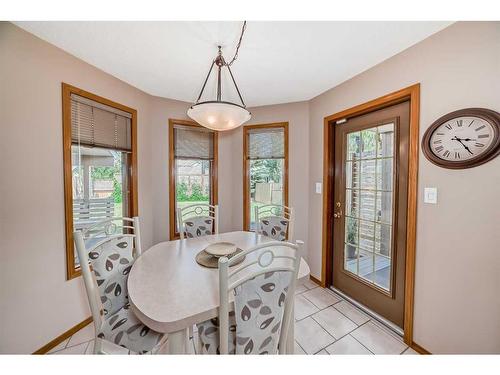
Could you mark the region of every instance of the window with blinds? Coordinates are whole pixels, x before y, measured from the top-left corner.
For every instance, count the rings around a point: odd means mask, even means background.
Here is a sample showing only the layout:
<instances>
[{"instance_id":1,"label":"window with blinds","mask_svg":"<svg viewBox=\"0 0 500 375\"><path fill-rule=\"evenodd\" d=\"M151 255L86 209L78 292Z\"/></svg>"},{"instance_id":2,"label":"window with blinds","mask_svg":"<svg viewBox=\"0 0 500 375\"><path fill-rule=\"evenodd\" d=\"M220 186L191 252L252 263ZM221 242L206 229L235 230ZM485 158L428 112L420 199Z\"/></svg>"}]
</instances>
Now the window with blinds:
<instances>
[{"instance_id":1,"label":"window with blinds","mask_svg":"<svg viewBox=\"0 0 500 375\"><path fill-rule=\"evenodd\" d=\"M284 136L284 128L278 128L274 129L253 129L248 131L248 158L256 160L261 159L280 159L285 157Z\"/></svg>"},{"instance_id":2,"label":"window with blinds","mask_svg":"<svg viewBox=\"0 0 500 375\"><path fill-rule=\"evenodd\" d=\"M85 146L109 148L126 151L131 151L131 114L77 95L72 93L71 98L71 129L72 143Z\"/></svg>"},{"instance_id":3,"label":"window with blinds","mask_svg":"<svg viewBox=\"0 0 500 375\"><path fill-rule=\"evenodd\" d=\"M178 225L175 215L177 209L196 204L216 204L217 188L216 177L217 151L217 133L187 121L171 120L170 125L170 177L170 201L171 205L170 216L170 239L178 237Z\"/></svg>"},{"instance_id":4,"label":"window with blinds","mask_svg":"<svg viewBox=\"0 0 500 375\"><path fill-rule=\"evenodd\" d=\"M65 187L67 274L69 279L78 275L80 263L74 247L72 231L86 229L102 221L122 217L133 217L137 212L137 180L131 177L136 174L135 142L132 141L135 135L136 111L132 109L127 113L128 107L106 100L63 83L63 133L65 138L63 151L65 167L64 171Z\"/></svg>"},{"instance_id":5,"label":"window with blinds","mask_svg":"<svg viewBox=\"0 0 500 375\"><path fill-rule=\"evenodd\" d=\"M286 205L287 193L287 123L277 124L249 126L244 126L244 147L245 169L244 174L245 178L244 201L244 221L245 229L250 230L255 230L255 208L266 204Z\"/></svg>"},{"instance_id":6,"label":"window with blinds","mask_svg":"<svg viewBox=\"0 0 500 375\"><path fill-rule=\"evenodd\" d=\"M191 126L174 125L174 154L175 158L192 159L212 160L214 156L214 132Z\"/></svg>"}]
</instances>

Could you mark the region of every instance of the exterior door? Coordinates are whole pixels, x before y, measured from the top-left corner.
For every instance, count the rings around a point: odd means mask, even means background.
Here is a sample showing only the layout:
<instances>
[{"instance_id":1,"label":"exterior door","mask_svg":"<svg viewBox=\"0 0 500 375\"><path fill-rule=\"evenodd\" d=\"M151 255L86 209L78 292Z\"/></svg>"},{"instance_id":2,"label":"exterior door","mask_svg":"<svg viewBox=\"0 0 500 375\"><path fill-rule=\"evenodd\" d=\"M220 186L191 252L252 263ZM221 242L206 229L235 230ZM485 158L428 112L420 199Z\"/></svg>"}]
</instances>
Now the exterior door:
<instances>
[{"instance_id":1,"label":"exterior door","mask_svg":"<svg viewBox=\"0 0 500 375\"><path fill-rule=\"evenodd\" d=\"M333 236L333 286L349 296L402 328L404 319L404 295L406 235L408 177L409 102L405 102L349 119L345 123L335 125L334 150L334 188L333 195L334 203Z\"/></svg>"}]
</instances>

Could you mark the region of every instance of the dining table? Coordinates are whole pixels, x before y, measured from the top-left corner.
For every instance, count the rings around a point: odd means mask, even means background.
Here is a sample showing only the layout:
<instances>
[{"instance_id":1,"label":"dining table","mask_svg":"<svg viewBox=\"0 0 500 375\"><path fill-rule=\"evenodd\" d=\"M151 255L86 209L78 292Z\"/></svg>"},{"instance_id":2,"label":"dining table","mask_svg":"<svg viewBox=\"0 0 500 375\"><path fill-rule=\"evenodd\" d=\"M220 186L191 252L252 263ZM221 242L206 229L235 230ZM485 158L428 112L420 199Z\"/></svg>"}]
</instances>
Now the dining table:
<instances>
[{"instance_id":1,"label":"dining table","mask_svg":"<svg viewBox=\"0 0 500 375\"><path fill-rule=\"evenodd\" d=\"M210 319L218 317L219 299L219 286L218 269L201 266L196 260L196 255L210 244L221 242L229 242L244 251L262 243L274 240L254 232L242 231L231 232L163 242L154 245L136 259L130 271L127 284L130 305L133 311L142 323L154 330L168 335L168 354L188 354L189 330L194 325ZM293 353L294 347L294 324L289 324L286 346L286 353ZM298 280L309 277L310 269L306 262L302 257L298 273ZM251 257L247 256L241 265L251 261Z\"/></svg>"}]
</instances>

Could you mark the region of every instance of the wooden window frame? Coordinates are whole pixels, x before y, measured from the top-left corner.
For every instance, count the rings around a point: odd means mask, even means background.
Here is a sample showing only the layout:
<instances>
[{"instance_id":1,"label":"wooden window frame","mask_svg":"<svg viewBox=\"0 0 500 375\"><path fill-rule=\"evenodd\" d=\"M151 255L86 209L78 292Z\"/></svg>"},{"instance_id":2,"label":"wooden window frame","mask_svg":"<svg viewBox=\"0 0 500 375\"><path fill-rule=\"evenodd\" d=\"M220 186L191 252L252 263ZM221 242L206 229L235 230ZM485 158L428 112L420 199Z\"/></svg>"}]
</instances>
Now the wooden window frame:
<instances>
[{"instance_id":1,"label":"wooden window frame","mask_svg":"<svg viewBox=\"0 0 500 375\"><path fill-rule=\"evenodd\" d=\"M175 169L174 140L174 126L176 125L189 126L206 129L194 121L174 119L169 119L169 181L169 228L170 240L179 239L181 235L176 230L176 224L175 187L176 178ZM218 131L213 131L214 136L213 145L213 159L211 171L210 205L218 205Z\"/></svg>"},{"instance_id":2,"label":"wooden window frame","mask_svg":"<svg viewBox=\"0 0 500 375\"><path fill-rule=\"evenodd\" d=\"M413 85L373 100L328 116L324 118L323 183L322 249L322 265L320 286L325 287L332 285L332 271L333 243L330 230L333 221L334 201L331 197L334 189L334 149L332 142L334 135L333 126L335 122L343 119L357 116L371 112L406 101L410 101L409 148L407 211L406 248L405 285L404 320L404 342L414 348L413 334L414 290L415 274L416 228L418 181L419 131L420 101L420 83Z\"/></svg>"},{"instance_id":3,"label":"wooden window frame","mask_svg":"<svg viewBox=\"0 0 500 375\"><path fill-rule=\"evenodd\" d=\"M129 171L130 175L129 216L131 217L138 216L138 185L137 154L137 111L131 108L65 83L62 83L62 104L63 146L63 167L64 189L65 213L66 267L66 276L68 281L81 275L81 268L75 268L74 261L73 222L72 170L71 148L72 144L71 113L71 95L74 94L117 109L131 114L131 146L132 150L129 159L130 167Z\"/></svg>"},{"instance_id":4,"label":"wooden window frame","mask_svg":"<svg viewBox=\"0 0 500 375\"><path fill-rule=\"evenodd\" d=\"M289 170L289 122L280 122L278 123L273 123L250 125L243 126L243 230L250 231L250 205L249 186L250 172L248 166L248 135L250 130L259 129L263 129L284 128L284 178L284 205L289 207L289 190L288 192L289 182L288 172Z\"/></svg>"}]
</instances>

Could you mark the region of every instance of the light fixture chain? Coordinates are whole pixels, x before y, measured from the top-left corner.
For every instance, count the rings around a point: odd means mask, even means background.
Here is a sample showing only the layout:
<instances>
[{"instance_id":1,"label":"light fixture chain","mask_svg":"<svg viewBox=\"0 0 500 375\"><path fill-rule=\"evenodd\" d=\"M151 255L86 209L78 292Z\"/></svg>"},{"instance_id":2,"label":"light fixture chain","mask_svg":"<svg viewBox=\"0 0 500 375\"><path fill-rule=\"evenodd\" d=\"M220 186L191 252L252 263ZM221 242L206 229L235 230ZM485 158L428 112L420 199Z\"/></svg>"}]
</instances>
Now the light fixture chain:
<instances>
[{"instance_id":1,"label":"light fixture chain","mask_svg":"<svg viewBox=\"0 0 500 375\"><path fill-rule=\"evenodd\" d=\"M227 66L231 66L234 62L237 59L243 36L246 29L246 27L247 21L244 21L243 24L241 31L240 37L237 45L236 48L235 54L229 63L226 63Z\"/></svg>"}]
</instances>

